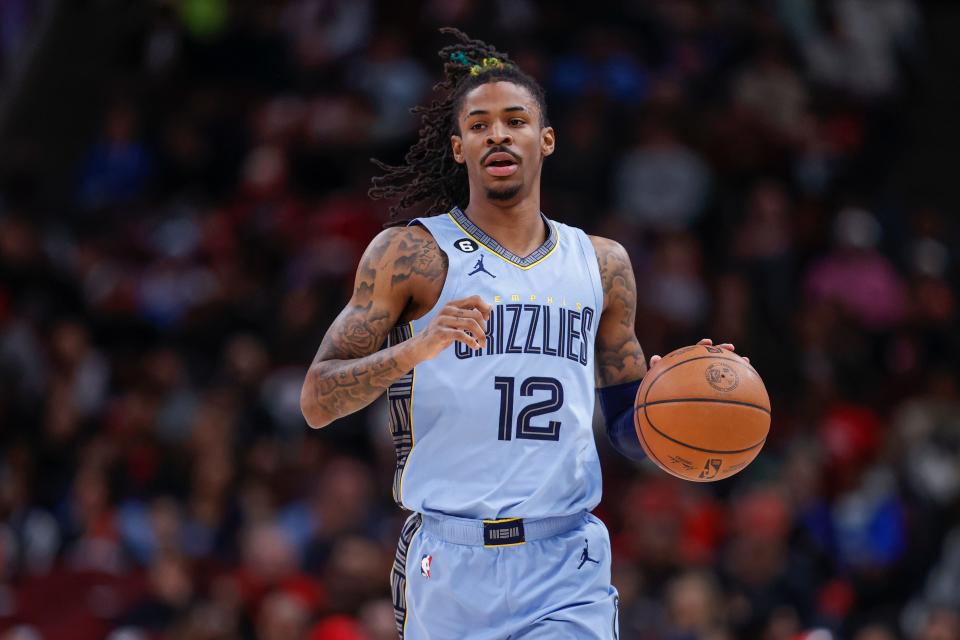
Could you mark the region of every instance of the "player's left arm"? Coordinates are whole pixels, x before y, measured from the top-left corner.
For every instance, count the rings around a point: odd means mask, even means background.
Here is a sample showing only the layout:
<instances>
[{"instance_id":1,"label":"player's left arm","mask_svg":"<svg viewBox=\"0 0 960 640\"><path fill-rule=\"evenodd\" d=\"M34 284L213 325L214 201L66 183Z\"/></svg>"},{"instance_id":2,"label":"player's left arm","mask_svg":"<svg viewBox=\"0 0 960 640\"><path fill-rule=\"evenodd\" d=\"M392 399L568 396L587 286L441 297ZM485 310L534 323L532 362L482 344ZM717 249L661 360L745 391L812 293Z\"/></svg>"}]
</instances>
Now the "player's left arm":
<instances>
[{"instance_id":1,"label":"player's left arm","mask_svg":"<svg viewBox=\"0 0 960 640\"><path fill-rule=\"evenodd\" d=\"M645 356L636 336L635 325L637 294L635 278L628 254L622 245L612 240L590 235L597 257L603 290L604 298L595 344L597 391L606 424L607 435L615 449L628 458L641 461L645 456L635 431L633 418L634 400L641 381L647 370Z\"/></svg>"},{"instance_id":2,"label":"player's left arm","mask_svg":"<svg viewBox=\"0 0 960 640\"><path fill-rule=\"evenodd\" d=\"M590 236L598 261L604 296L604 302L595 343L597 391L606 423L608 436L615 449L627 457L638 461L646 456L635 433L633 416L635 398L642 380L648 369L643 352L635 333L635 323L637 296L636 283L629 257L623 246L612 240L596 236ZM734 352L734 344L722 343L719 347ZM704 338L697 343L703 345L713 345L712 339ZM651 367L661 358L655 354L650 360Z\"/></svg>"},{"instance_id":3,"label":"player's left arm","mask_svg":"<svg viewBox=\"0 0 960 640\"><path fill-rule=\"evenodd\" d=\"M635 333L635 321L637 301L636 283L629 257L623 246L612 240L596 236L590 236L597 256L604 296L603 306L595 343L597 386L602 388L625 383L637 382L646 374L647 368L644 354Z\"/></svg>"}]
</instances>

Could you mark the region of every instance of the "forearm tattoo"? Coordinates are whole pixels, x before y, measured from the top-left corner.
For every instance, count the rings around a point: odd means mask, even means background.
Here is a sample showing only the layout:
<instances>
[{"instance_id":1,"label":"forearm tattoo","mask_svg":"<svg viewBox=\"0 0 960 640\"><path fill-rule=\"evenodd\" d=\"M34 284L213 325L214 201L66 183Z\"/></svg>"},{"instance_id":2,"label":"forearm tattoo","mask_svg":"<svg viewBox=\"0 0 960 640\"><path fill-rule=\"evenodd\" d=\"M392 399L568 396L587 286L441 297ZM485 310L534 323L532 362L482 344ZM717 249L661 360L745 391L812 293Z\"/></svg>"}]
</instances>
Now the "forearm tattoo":
<instances>
[{"instance_id":1,"label":"forearm tattoo","mask_svg":"<svg viewBox=\"0 0 960 640\"><path fill-rule=\"evenodd\" d=\"M420 278L431 281L443 280L447 269L447 258L427 232L406 228L382 234L370 245L358 268L355 289L351 301L331 325L320 346L308 373L306 382L311 388L313 401L327 416L340 417L365 407L393 383L409 372L409 361L399 362L397 346L381 350L389 332L395 325L406 302L404 291L409 289L409 280Z\"/></svg>"}]
</instances>

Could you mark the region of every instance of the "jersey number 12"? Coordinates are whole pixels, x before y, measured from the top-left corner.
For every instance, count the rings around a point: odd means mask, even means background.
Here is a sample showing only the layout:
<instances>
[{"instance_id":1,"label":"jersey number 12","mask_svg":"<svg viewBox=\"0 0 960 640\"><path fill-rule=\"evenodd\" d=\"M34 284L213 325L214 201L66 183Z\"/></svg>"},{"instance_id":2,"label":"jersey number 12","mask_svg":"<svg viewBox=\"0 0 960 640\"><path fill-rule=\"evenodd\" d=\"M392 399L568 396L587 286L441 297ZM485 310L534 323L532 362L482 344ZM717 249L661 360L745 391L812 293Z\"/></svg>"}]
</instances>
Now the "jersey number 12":
<instances>
[{"instance_id":1,"label":"jersey number 12","mask_svg":"<svg viewBox=\"0 0 960 640\"><path fill-rule=\"evenodd\" d=\"M536 376L524 379L520 384L520 395L526 397L532 396L534 392L545 391L551 395L548 399L527 405L516 414L516 439L543 440L559 441L560 420L550 420L546 426L531 424L533 418L556 411L563 405L563 389L560 381L553 378ZM497 376L493 387L501 392L498 435L498 440L511 440L514 423L514 398L516 383L515 377L503 377Z\"/></svg>"}]
</instances>

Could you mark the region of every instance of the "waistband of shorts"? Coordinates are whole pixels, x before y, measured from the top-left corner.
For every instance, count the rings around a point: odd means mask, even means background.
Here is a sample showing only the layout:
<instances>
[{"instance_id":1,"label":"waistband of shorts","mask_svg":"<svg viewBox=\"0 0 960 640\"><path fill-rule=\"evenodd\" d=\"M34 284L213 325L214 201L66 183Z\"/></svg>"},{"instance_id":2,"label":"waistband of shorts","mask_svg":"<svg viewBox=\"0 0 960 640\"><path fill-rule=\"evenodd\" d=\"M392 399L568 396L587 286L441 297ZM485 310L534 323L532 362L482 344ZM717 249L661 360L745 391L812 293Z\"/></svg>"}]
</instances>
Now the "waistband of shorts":
<instances>
[{"instance_id":1,"label":"waistband of shorts","mask_svg":"<svg viewBox=\"0 0 960 640\"><path fill-rule=\"evenodd\" d=\"M441 516L430 514L422 514L422 530L443 541L460 545L493 547L512 546L511 544L488 544L489 540L485 539L485 531L493 527L503 528L519 523L524 543L552 537L564 533L587 522L586 511L569 515L535 519L507 518L484 520L478 520L449 516Z\"/></svg>"}]
</instances>

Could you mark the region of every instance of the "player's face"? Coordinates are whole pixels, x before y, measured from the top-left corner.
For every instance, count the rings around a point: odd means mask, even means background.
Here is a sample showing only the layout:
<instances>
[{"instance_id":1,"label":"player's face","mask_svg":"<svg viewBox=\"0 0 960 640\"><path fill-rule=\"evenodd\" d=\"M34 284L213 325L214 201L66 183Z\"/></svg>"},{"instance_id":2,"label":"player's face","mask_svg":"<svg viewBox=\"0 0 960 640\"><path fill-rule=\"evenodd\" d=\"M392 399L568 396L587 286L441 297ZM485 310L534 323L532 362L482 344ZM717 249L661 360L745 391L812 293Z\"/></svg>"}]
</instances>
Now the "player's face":
<instances>
[{"instance_id":1,"label":"player's face","mask_svg":"<svg viewBox=\"0 0 960 640\"><path fill-rule=\"evenodd\" d=\"M498 81L480 85L465 95L458 119L460 135L453 135L451 141L455 160L466 166L472 194L477 186L481 187L487 198L508 204L521 199L538 183L543 158L554 151L554 133L551 127L542 127L541 115L535 99L525 87L507 81Z\"/></svg>"}]
</instances>

